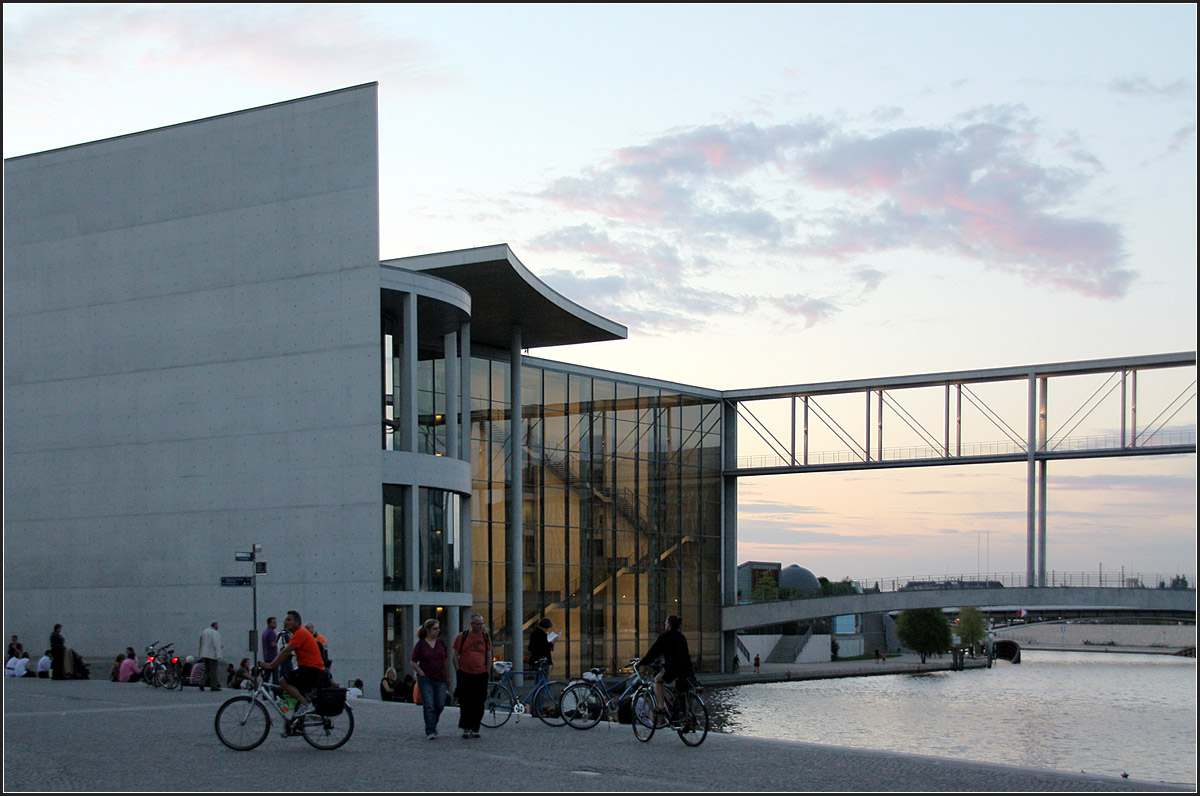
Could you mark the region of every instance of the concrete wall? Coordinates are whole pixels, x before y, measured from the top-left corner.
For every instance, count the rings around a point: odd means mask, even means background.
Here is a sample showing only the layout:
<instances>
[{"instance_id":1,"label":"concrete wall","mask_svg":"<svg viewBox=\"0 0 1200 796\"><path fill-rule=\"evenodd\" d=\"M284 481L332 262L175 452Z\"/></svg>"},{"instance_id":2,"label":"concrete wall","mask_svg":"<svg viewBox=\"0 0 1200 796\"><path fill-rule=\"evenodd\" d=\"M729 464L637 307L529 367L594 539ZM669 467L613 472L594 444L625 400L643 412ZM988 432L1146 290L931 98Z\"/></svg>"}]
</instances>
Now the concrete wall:
<instances>
[{"instance_id":1,"label":"concrete wall","mask_svg":"<svg viewBox=\"0 0 1200 796\"><path fill-rule=\"evenodd\" d=\"M337 675L375 678L382 648L380 530L379 283L376 86L369 86L5 161L5 628L40 653L54 622L63 622L68 643L90 657L107 656L161 638L193 653L202 627L219 619L228 660L247 656L247 630L252 626L251 589L220 587L220 576L250 574L250 564L234 562L234 553L261 542L269 569L258 588L258 622L296 607L328 637Z\"/></svg>"}]
</instances>

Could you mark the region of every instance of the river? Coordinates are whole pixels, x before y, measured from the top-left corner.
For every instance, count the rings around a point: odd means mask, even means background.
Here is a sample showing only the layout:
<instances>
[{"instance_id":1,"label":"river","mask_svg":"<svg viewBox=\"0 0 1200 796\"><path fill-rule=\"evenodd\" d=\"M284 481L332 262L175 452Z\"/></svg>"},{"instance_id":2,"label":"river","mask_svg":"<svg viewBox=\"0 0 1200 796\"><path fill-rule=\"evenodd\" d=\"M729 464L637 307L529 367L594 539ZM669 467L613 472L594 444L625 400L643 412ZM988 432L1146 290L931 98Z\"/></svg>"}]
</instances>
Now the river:
<instances>
[{"instance_id":1,"label":"river","mask_svg":"<svg viewBox=\"0 0 1200 796\"><path fill-rule=\"evenodd\" d=\"M1025 649L1019 666L1001 660L991 669L749 685L707 690L713 729L737 734L860 748L895 751L1045 769L1129 777L1138 780L1196 784L1197 767L1196 659L1157 655L1054 652Z\"/></svg>"}]
</instances>

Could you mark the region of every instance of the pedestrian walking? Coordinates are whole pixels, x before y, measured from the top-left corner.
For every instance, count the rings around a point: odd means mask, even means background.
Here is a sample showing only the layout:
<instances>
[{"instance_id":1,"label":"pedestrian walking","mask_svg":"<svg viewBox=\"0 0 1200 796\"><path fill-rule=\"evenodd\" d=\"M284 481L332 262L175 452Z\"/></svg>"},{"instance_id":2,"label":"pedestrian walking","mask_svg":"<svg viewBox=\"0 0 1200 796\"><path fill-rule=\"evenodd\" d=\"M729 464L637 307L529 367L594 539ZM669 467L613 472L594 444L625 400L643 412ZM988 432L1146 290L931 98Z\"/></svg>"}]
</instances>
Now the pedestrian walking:
<instances>
[{"instance_id":1,"label":"pedestrian walking","mask_svg":"<svg viewBox=\"0 0 1200 796\"><path fill-rule=\"evenodd\" d=\"M757 675L760 670L760 656L756 653L754 660L754 671Z\"/></svg>"},{"instance_id":2,"label":"pedestrian walking","mask_svg":"<svg viewBox=\"0 0 1200 796\"><path fill-rule=\"evenodd\" d=\"M433 741L437 738L437 724L445 704L447 684L447 649L445 643L439 638L440 624L437 620L432 618L425 621L418 632L418 640L413 649L411 662L416 675L423 709L426 738Z\"/></svg>"},{"instance_id":3,"label":"pedestrian walking","mask_svg":"<svg viewBox=\"0 0 1200 796\"><path fill-rule=\"evenodd\" d=\"M480 738L479 730L484 711L489 674L489 668L492 657L492 645L490 637L486 631L483 615L475 614L471 616L469 629L462 632L454 641L452 661L457 674L457 687L456 691L460 709L459 725L463 738Z\"/></svg>"}]
</instances>

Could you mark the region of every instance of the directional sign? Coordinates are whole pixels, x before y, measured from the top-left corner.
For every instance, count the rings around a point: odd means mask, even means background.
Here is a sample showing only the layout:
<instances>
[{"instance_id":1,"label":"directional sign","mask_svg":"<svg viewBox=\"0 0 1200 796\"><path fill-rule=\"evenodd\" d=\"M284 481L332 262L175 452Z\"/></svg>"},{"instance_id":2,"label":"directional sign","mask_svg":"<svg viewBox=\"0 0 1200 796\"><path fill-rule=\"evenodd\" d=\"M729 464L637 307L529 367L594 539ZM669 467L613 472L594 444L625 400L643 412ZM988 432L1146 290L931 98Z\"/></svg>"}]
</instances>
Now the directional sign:
<instances>
[{"instance_id":1,"label":"directional sign","mask_svg":"<svg viewBox=\"0 0 1200 796\"><path fill-rule=\"evenodd\" d=\"M260 575L265 575L267 572L267 562L263 561L256 561L255 564L255 574Z\"/></svg>"},{"instance_id":2,"label":"directional sign","mask_svg":"<svg viewBox=\"0 0 1200 796\"><path fill-rule=\"evenodd\" d=\"M223 576L221 579L221 586L226 587L251 587L253 578L249 576Z\"/></svg>"},{"instance_id":3,"label":"directional sign","mask_svg":"<svg viewBox=\"0 0 1200 796\"><path fill-rule=\"evenodd\" d=\"M254 552L248 551L235 551L235 561L255 561L255 556Z\"/></svg>"}]
</instances>

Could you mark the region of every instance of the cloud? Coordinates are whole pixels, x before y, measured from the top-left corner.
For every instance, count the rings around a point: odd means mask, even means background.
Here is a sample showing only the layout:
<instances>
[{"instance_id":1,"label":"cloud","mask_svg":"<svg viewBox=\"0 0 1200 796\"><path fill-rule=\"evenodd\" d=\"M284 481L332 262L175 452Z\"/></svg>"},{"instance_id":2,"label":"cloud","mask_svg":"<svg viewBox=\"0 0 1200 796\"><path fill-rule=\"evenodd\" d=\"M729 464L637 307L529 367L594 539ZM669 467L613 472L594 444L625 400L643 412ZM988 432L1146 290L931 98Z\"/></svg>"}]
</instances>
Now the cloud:
<instances>
[{"instance_id":1,"label":"cloud","mask_svg":"<svg viewBox=\"0 0 1200 796\"><path fill-rule=\"evenodd\" d=\"M1144 76L1138 75L1114 79L1109 85L1110 90L1119 94L1155 98L1180 99L1187 99L1194 96L1195 87L1192 83L1182 79L1169 83L1155 83Z\"/></svg>"},{"instance_id":2,"label":"cloud","mask_svg":"<svg viewBox=\"0 0 1200 796\"><path fill-rule=\"evenodd\" d=\"M679 302L679 287L697 284L701 277L749 260L781 279L755 280L773 287L744 298L785 318L802 318L805 329L826 321L879 287L885 275L860 260L873 254L910 249L954 257L964 264L1006 271L1027 282L1098 298L1123 297L1136 275L1126 265L1125 238L1116 223L1070 211L1104 167L1072 132L1047 137L1022 105L978 106L940 126L862 129L820 117L764 126L742 122L680 128L640 144L615 149L609 157L575 174L554 179L533 196L579 222L548 231L535 242L546 251L584 256L598 266L623 272L653 271L641 285L643 298L657 289L664 305ZM817 296L778 289L799 274L818 270L834 281ZM900 116L893 112L875 116L874 125Z\"/></svg>"},{"instance_id":3,"label":"cloud","mask_svg":"<svg viewBox=\"0 0 1200 796\"><path fill-rule=\"evenodd\" d=\"M321 75L333 86L379 79L393 90L429 92L454 84L458 78L440 65L430 45L419 38L394 35L372 21L366 9L352 5L339 6L336 14L319 4L279 5L226 5L214 14L212 7L201 5L98 4L94 5L47 6L10 24L6 18L4 33L5 73L46 80L58 71L89 70L99 77L108 74L111 80L129 80L129 75L187 71L208 71L250 82L308 84L314 75Z\"/></svg>"}]
</instances>

